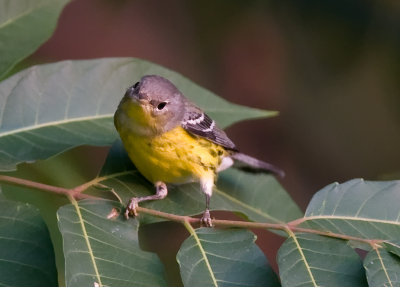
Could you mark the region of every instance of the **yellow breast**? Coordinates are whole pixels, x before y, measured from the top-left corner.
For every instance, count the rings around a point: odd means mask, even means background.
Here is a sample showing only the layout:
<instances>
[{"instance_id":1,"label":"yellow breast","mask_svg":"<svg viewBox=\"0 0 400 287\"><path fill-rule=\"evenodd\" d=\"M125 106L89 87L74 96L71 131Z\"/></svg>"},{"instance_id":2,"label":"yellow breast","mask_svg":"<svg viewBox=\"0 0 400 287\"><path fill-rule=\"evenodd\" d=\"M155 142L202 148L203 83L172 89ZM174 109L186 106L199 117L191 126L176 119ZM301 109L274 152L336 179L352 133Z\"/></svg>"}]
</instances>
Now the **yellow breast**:
<instances>
[{"instance_id":1,"label":"yellow breast","mask_svg":"<svg viewBox=\"0 0 400 287\"><path fill-rule=\"evenodd\" d=\"M214 177L217 169L221 162L222 157L227 153L224 148L205 139L190 134L179 126L172 130L153 137L138 136L128 131L119 131L121 138L128 153L131 159L140 172L151 182L162 181L168 183L182 183L196 181L204 177Z\"/></svg>"}]
</instances>

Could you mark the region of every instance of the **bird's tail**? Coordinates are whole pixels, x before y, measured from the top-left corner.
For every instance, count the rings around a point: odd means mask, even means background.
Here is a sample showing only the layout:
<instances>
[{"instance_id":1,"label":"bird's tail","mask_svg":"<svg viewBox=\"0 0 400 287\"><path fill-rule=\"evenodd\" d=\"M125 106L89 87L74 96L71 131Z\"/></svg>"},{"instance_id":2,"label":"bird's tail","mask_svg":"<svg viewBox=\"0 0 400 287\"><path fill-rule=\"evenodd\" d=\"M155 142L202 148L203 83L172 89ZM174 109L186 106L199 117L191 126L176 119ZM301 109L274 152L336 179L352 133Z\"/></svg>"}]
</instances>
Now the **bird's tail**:
<instances>
[{"instance_id":1,"label":"bird's tail","mask_svg":"<svg viewBox=\"0 0 400 287\"><path fill-rule=\"evenodd\" d=\"M283 178L285 175L284 171L269 163L265 162L244 154L240 153L235 153L230 156L235 160L235 162L234 166L241 169L254 172L271 172L280 177Z\"/></svg>"}]
</instances>

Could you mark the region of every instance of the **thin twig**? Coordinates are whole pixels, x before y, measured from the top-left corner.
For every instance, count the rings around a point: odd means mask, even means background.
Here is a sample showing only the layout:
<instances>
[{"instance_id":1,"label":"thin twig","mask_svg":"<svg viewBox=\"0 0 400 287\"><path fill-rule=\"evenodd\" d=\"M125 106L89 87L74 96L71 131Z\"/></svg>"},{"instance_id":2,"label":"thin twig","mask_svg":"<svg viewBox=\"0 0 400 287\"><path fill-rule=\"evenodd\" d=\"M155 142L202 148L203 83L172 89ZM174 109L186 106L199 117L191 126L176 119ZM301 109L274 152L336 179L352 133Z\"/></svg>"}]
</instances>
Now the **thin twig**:
<instances>
[{"instance_id":1,"label":"thin twig","mask_svg":"<svg viewBox=\"0 0 400 287\"><path fill-rule=\"evenodd\" d=\"M223 220L213 219L212 224L218 227L233 227L258 229L279 230L289 233L297 232L314 234L346 240L356 241L369 244L375 248L381 244L384 240L376 239L366 239L352 236L313 229L299 227L298 225L302 223L304 219L295 220L288 223L274 223L258 222ZM92 186L108 178L107 177L97 178L75 188L70 189L49 185L28 180L4 175L0 175L0 182L12 185L26 187L62 195L76 199L83 199L88 198L101 199L101 198L84 194L82 192ZM138 212L166 219L172 221L179 222L187 226L187 224L196 224L201 223L201 219L188 216L177 215L138 206L137 209ZM126 172L120 173L125 174Z\"/></svg>"},{"instance_id":2,"label":"thin twig","mask_svg":"<svg viewBox=\"0 0 400 287\"><path fill-rule=\"evenodd\" d=\"M87 182L81 185L74 188L75 192L80 193L84 192L86 190L92 186L93 186L103 181L113 178L117 177L134 173L136 171L130 170L129 171L125 171L117 173L111 174L113 175L108 175L94 178L94 179Z\"/></svg>"},{"instance_id":3,"label":"thin twig","mask_svg":"<svg viewBox=\"0 0 400 287\"><path fill-rule=\"evenodd\" d=\"M212 222L216 227L233 227L258 229L279 230L286 232L286 234L289 229L292 232L308 233L330 237L337 238L345 240L356 241L366 243L371 245L376 244L383 242L383 240L375 239L366 239L352 236L329 232L312 229L308 228L303 228L283 223L281 224L270 223L256 222L240 221L234 220L223 220L213 219ZM166 219L173 221L179 222L184 224L187 223L199 223L202 221L198 218L195 218L187 216L181 216L167 213L155 210L142 207L137 207L138 213L143 213Z\"/></svg>"},{"instance_id":4,"label":"thin twig","mask_svg":"<svg viewBox=\"0 0 400 287\"><path fill-rule=\"evenodd\" d=\"M69 189L40 183L24 179L8 176L4 175L0 175L0 182L3 182L10 185L26 187L44 191L58 194L67 196L70 195L77 199L94 198L93 196L75 192L73 189Z\"/></svg>"}]
</instances>

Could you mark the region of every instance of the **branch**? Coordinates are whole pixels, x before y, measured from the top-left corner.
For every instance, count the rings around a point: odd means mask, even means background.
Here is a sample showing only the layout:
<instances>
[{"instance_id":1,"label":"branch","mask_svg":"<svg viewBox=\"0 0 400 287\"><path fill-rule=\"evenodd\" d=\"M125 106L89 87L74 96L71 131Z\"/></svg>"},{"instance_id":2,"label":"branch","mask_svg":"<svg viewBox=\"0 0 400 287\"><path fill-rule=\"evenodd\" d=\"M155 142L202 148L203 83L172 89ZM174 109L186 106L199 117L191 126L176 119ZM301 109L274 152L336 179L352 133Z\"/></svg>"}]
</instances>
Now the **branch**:
<instances>
[{"instance_id":1,"label":"branch","mask_svg":"<svg viewBox=\"0 0 400 287\"><path fill-rule=\"evenodd\" d=\"M307 228L297 227L304 220L300 219L287 223L282 223L282 224L258 222L222 220L213 219L212 222L215 226L222 227L233 227L258 229L279 230L286 232L289 236L295 232L308 233L347 240L356 241L368 244L375 248L384 241L379 239L367 239L329 232ZM64 188L13 177L4 175L0 175L0 182L12 185L31 188L66 196L75 199L83 199L88 198L97 199L101 199L101 198L81 193L91 186L99 183L104 178L97 178L84 184L71 189ZM138 206L137 209L138 212L181 223L187 227L187 224L201 224L201 219L192 217L176 215Z\"/></svg>"},{"instance_id":2,"label":"branch","mask_svg":"<svg viewBox=\"0 0 400 287\"><path fill-rule=\"evenodd\" d=\"M83 194L73 189L68 189L60 187L45 184L32 181L24 179L3 175L0 175L0 182L3 182L7 184L16 186L32 188L33 189L54 193L67 196L72 196L76 199L94 198L95 197L89 195Z\"/></svg>"},{"instance_id":3,"label":"branch","mask_svg":"<svg viewBox=\"0 0 400 287\"><path fill-rule=\"evenodd\" d=\"M280 230L290 234L290 232L310 233L330 237L337 238L345 240L357 241L371 245L375 245L383 242L383 240L375 239L367 239L351 236L335 233L317 230L308 228L304 228L296 226L292 223L287 224L285 223L279 224L258 222L222 220L214 219L213 218L212 222L214 226L221 227L236 227L250 229L257 229ZM136 207L138 213L143 213L173 221L179 222L183 224L188 223L196 223L200 224L201 222L200 218L195 218L188 216L181 216L167 213L155 210L142 207Z\"/></svg>"}]
</instances>

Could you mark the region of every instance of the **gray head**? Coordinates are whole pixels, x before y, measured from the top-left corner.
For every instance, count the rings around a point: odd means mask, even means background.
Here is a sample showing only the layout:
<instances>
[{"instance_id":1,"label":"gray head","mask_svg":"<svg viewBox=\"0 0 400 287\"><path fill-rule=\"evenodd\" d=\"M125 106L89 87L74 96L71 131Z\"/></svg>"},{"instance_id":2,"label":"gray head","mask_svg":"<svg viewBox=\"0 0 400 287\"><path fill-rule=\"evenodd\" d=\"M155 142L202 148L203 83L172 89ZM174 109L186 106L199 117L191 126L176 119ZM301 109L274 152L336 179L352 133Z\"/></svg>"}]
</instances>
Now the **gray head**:
<instances>
[{"instance_id":1,"label":"gray head","mask_svg":"<svg viewBox=\"0 0 400 287\"><path fill-rule=\"evenodd\" d=\"M154 75L148 75L141 78L141 80L128 89L122 101L121 102L116 115L122 113L132 121L143 126L148 123L149 127L158 133L170 130L179 125L182 121L184 116L186 100L180 91L168 80L160 76Z\"/></svg>"},{"instance_id":2,"label":"gray head","mask_svg":"<svg viewBox=\"0 0 400 287\"><path fill-rule=\"evenodd\" d=\"M154 75L148 75L141 78L140 82L136 83L133 87L136 91L140 99L145 99L149 101L154 105L162 103L167 103L161 106L167 106L168 104L177 105L182 104L183 97L180 91L168 80L160 76Z\"/></svg>"}]
</instances>

